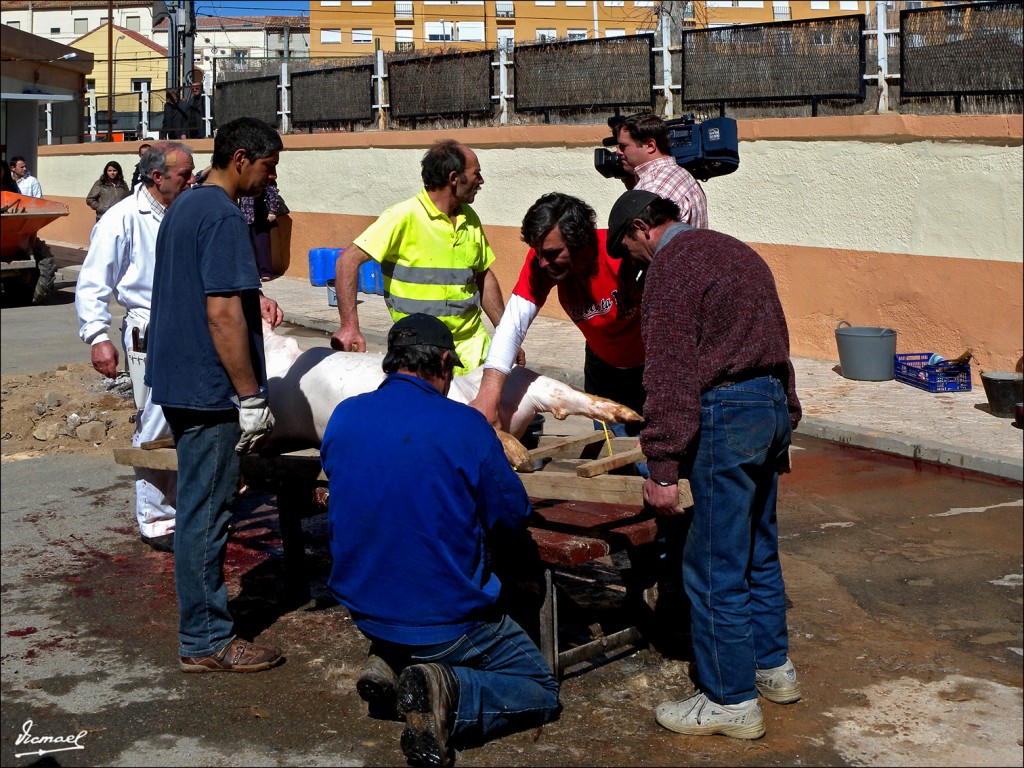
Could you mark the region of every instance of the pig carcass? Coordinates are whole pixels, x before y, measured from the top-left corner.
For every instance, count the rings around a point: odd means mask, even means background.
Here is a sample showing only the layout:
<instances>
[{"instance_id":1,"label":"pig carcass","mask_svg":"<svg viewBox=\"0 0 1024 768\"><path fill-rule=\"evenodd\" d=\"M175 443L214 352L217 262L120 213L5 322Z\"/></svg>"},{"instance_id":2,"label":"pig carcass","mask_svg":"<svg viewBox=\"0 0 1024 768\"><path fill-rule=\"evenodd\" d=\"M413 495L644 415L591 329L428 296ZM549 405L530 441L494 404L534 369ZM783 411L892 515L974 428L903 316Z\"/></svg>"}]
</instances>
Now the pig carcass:
<instances>
[{"instance_id":1,"label":"pig carcass","mask_svg":"<svg viewBox=\"0 0 1024 768\"><path fill-rule=\"evenodd\" d=\"M264 336L270 405L276 421L271 443L277 448L319 447L327 424L337 404L345 398L375 390L385 377L381 365L384 356L373 353L338 352L328 348L314 348L301 353L296 340L274 333L265 327ZM509 423L502 425L506 432L519 439L536 413L550 413L557 419L578 415L612 423L638 422L643 418L630 408L606 399L581 392L568 385L524 367L513 367L504 387L498 413L511 415ZM478 368L466 375L455 377L447 397L467 404L477 395L484 368ZM520 465L527 456L516 440L510 441L498 431L512 465Z\"/></svg>"}]
</instances>

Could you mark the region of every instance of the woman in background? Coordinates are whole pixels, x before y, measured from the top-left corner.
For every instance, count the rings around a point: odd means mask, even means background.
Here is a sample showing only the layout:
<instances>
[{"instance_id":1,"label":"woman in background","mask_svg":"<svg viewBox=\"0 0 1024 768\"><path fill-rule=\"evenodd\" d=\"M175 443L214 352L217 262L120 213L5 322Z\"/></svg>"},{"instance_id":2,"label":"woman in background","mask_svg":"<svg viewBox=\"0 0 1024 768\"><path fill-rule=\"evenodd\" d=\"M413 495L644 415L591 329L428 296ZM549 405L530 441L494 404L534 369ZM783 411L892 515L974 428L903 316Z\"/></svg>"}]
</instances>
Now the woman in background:
<instances>
[{"instance_id":1,"label":"woman in background","mask_svg":"<svg viewBox=\"0 0 1024 768\"><path fill-rule=\"evenodd\" d=\"M111 161L106 164L102 175L92 186L86 198L86 202L96 213L97 222L106 211L116 203L130 195L130 190L123 177L121 166L115 161Z\"/></svg>"},{"instance_id":2,"label":"woman in background","mask_svg":"<svg viewBox=\"0 0 1024 768\"><path fill-rule=\"evenodd\" d=\"M276 186L276 181L271 181L262 194L256 197L241 197L240 206L248 224L261 281L266 282L273 278L271 230L277 226L277 216L280 204L280 196Z\"/></svg>"}]
</instances>

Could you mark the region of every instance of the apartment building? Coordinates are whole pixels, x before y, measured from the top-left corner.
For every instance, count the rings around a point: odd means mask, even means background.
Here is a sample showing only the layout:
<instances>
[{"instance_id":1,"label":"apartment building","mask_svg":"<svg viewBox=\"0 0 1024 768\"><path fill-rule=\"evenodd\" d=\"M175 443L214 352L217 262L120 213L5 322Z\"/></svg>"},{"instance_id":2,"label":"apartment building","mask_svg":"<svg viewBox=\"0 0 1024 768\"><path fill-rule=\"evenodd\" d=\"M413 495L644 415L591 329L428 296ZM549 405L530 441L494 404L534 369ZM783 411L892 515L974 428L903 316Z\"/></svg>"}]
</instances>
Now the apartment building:
<instances>
[{"instance_id":1,"label":"apartment building","mask_svg":"<svg viewBox=\"0 0 1024 768\"><path fill-rule=\"evenodd\" d=\"M194 44L196 66L204 70L210 70L214 61L228 60L242 64L251 59L280 58L287 52L290 57L305 57L309 53L310 27L309 18L297 16L198 16L196 20L196 34ZM168 20L162 20L154 29L154 41L168 48Z\"/></svg>"},{"instance_id":2,"label":"apartment building","mask_svg":"<svg viewBox=\"0 0 1024 768\"><path fill-rule=\"evenodd\" d=\"M71 45L83 36L108 22L108 0L1 0L0 5L0 23L44 38L63 45ZM113 25L151 39L153 31L152 19L153 2L136 0L113 0Z\"/></svg>"},{"instance_id":3,"label":"apartment building","mask_svg":"<svg viewBox=\"0 0 1024 768\"><path fill-rule=\"evenodd\" d=\"M378 47L386 51L456 48L463 50L502 47L510 49L518 42L564 39L590 39L648 33L655 30L658 2L652 0L310 0L310 55L314 57L366 56Z\"/></svg>"}]
</instances>

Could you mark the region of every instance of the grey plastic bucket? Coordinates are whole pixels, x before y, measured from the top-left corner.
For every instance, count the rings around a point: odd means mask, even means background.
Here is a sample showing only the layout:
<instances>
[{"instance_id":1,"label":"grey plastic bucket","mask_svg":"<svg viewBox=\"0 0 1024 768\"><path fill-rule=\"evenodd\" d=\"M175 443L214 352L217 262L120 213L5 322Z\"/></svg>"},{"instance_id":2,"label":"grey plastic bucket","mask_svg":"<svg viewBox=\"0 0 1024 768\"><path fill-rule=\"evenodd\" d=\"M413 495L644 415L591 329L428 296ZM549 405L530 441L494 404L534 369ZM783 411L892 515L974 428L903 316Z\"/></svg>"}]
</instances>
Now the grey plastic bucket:
<instances>
[{"instance_id":1,"label":"grey plastic bucket","mask_svg":"<svg viewBox=\"0 0 1024 768\"><path fill-rule=\"evenodd\" d=\"M889 328L852 326L846 321L841 321L835 330L836 339L841 367L842 376L849 379L865 381L882 381L894 379L894 358L896 351L896 331Z\"/></svg>"}]
</instances>

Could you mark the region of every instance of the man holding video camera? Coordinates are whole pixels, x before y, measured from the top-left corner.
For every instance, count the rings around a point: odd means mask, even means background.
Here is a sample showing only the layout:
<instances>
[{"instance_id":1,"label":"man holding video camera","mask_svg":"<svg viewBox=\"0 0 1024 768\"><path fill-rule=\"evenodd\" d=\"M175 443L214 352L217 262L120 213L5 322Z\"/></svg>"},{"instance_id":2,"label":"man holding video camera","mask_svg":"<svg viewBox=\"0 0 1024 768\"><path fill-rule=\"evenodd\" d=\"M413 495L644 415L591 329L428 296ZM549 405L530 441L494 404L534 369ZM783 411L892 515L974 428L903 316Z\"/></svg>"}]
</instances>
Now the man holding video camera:
<instances>
[{"instance_id":1,"label":"man holding video camera","mask_svg":"<svg viewBox=\"0 0 1024 768\"><path fill-rule=\"evenodd\" d=\"M623 181L627 189L651 192L676 203L680 210L680 220L697 229L708 228L707 204L703 190L690 172L678 164L676 159L671 153L669 130L665 122L655 114L647 112L634 115L618 121L610 120L617 154L620 158L625 176Z\"/></svg>"}]
</instances>

